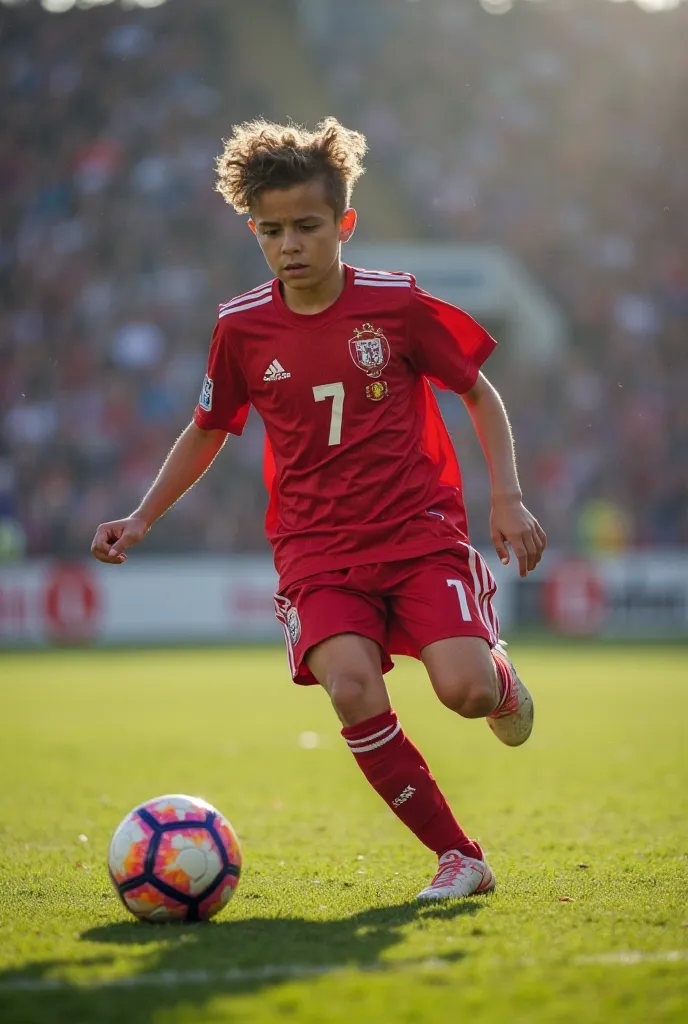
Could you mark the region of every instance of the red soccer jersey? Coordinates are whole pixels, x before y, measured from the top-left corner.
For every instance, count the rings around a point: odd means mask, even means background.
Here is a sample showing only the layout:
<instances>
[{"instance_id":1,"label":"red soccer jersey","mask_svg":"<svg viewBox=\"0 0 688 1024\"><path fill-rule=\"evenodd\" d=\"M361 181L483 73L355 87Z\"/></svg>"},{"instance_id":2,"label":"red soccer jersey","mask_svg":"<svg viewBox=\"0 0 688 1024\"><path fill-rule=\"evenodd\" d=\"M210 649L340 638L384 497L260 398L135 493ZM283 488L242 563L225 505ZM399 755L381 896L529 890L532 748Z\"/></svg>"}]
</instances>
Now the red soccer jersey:
<instances>
[{"instance_id":1,"label":"red soccer jersey","mask_svg":"<svg viewBox=\"0 0 688 1024\"><path fill-rule=\"evenodd\" d=\"M252 404L263 419L267 434L265 468L269 497L266 526L282 588L315 573L364 564L405 559L445 549L468 539L458 462L427 379L461 394L474 386L480 368L496 343L468 314L418 288L413 275L346 268L344 290L331 306L316 315L297 314L285 305L277 278L221 306L211 345L207 373L194 419L199 427L241 434Z\"/></svg>"}]
</instances>

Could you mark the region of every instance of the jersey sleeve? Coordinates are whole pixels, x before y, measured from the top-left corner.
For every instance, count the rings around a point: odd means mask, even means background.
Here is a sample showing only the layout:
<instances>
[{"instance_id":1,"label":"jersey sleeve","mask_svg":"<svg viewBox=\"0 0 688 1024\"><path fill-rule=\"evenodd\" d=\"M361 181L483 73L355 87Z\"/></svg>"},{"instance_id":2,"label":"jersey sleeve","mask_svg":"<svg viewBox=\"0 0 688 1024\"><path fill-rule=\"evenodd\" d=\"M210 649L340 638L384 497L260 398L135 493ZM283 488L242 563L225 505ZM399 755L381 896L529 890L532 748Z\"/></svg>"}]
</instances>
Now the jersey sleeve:
<instances>
[{"instance_id":1,"label":"jersey sleeve","mask_svg":"<svg viewBox=\"0 0 688 1024\"><path fill-rule=\"evenodd\" d=\"M194 413L194 421L199 428L206 430L218 429L238 435L242 433L249 413L250 403L246 382L227 326L218 320L213 333L208 360L207 369L198 403Z\"/></svg>"},{"instance_id":2,"label":"jersey sleeve","mask_svg":"<svg viewBox=\"0 0 688 1024\"><path fill-rule=\"evenodd\" d=\"M414 287L411 295L410 324L410 359L416 370L436 384L460 394L470 390L476 382L481 366L496 347L496 342L471 316L457 307L433 296L418 287Z\"/></svg>"}]
</instances>

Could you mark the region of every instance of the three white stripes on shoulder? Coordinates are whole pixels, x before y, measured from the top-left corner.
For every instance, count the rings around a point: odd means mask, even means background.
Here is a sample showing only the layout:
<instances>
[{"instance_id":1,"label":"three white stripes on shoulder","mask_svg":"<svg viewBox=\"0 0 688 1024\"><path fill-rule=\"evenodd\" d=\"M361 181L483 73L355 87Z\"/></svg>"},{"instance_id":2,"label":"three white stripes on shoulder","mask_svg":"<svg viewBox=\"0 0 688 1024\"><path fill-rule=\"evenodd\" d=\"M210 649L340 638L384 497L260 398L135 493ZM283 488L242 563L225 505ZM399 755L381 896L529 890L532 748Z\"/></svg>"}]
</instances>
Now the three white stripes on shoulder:
<instances>
[{"instance_id":1,"label":"three white stripes on shoulder","mask_svg":"<svg viewBox=\"0 0 688 1024\"><path fill-rule=\"evenodd\" d=\"M272 302L273 282L268 282L220 306L219 313L219 318ZM369 287L386 287L407 288L411 287L412 279L410 274L394 274L382 271L354 271L354 285Z\"/></svg>"}]
</instances>

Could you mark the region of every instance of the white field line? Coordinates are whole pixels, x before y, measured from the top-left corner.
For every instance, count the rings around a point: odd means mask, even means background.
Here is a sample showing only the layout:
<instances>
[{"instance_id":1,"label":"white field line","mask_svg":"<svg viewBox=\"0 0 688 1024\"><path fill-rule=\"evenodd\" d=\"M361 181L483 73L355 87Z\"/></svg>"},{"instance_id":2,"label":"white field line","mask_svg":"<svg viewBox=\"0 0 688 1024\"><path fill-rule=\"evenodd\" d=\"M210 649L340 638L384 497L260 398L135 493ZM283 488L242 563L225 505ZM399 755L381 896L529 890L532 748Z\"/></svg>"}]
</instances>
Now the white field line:
<instances>
[{"instance_id":1,"label":"white field line","mask_svg":"<svg viewBox=\"0 0 688 1024\"><path fill-rule=\"evenodd\" d=\"M678 962L688 959L688 950L678 950L653 952L630 951L575 957L575 963L582 966L591 965L609 965L632 966L637 964L659 962Z\"/></svg>"},{"instance_id":2,"label":"white field line","mask_svg":"<svg viewBox=\"0 0 688 1024\"><path fill-rule=\"evenodd\" d=\"M0 984L0 992L27 992L58 991L68 989L114 988L131 989L146 987L167 987L176 985L243 982L287 978L310 978L345 970L347 965L308 965L287 964L283 965L269 965L253 968L233 968L222 971L212 971L201 969L184 971L172 970L146 973L124 977L119 977L72 983L65 979L28 979L19 978Z\"/></svg>"},{"instance_id":3,"label":"white field line","mask_svg":"<svg viewBox=\"0 0 688 1024\"><path fill-rule=\"evenodd\" d=\"M322 965L278 964L252 968L232 968L222 971L211 971L202 969L183 971L173 970L80 982L74 982L61 978L19 978L0 983L0 993L23 992L40 992L108 988L131 989L196 984L237 983L277 979L305 979L349 971L372 973L413 969L418 970L444 970L453 967L453 961L437 958L414 961L395 961L370 965L350 964L336 964ZM632 966L645 963L668 963L688 960L688 949L652 952L632 951L574 957L566 966ZM523 960L514 962L521 966L532 966L545 961ZM508 966L507 961L502 961L500 966Z\"/></svg>"}]
</instances>

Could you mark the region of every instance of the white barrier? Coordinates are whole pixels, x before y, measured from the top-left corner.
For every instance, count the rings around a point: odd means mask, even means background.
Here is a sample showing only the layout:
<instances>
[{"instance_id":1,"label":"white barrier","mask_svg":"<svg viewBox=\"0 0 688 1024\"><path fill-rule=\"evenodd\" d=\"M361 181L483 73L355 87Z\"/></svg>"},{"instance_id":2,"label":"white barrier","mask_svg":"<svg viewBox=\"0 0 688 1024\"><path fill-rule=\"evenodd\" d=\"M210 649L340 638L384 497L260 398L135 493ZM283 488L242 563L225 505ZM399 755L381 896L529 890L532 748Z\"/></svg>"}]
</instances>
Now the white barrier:
<instances>
[{"instance_id":1,"label":"white barrier","mask_svg":"<svg viewBox=\"0 0 688 1024\"><path fill-rule=\"evenodd\" d=\"M573 636L593 636L602 639L688 639L688 553L685 549L638 552L626 555L600 557L596 559L574 559L549 553L542 566L516 589L514 624L516 629L543 625L557 634Z\"/></svg>"},{"instance_id":2,"label":"white barrier","mask_svg":"<svg viewBox=\"0 0 688 1024\"><path fill-rule=\"evenodd\" d=\"M96 645L231 642L282 642L283 632L274 617L273 596L278 580L268 557L185 556L181 557L133 557L125 566L104 566L92 560L72 562L33 561L0 567L0 647L46 646L82 642ZM526 582L519 581L513 565L507 569L489 559L499 587L496 603L504 632L544 628L563 635L595 636L605 639L688 638L688 551L663 551L587 560L573 560L548 552L545 561Z\"/></svg>"},{"instance_id":3,"label":"white barrier","mask_svg":"<svg viewBox=\"0 0 688 1024\"><path fill-rule=\"evenodd\" d=\"M265 642L283 640L283 633L274 616L273 596L277 581L270 559L197 557L139 559L122 566L104 566L94 561L64 562L32 562L0 568L0 646L28 646L85 641L97 644L234 641Z\"/></svg>"}]
</instances>

